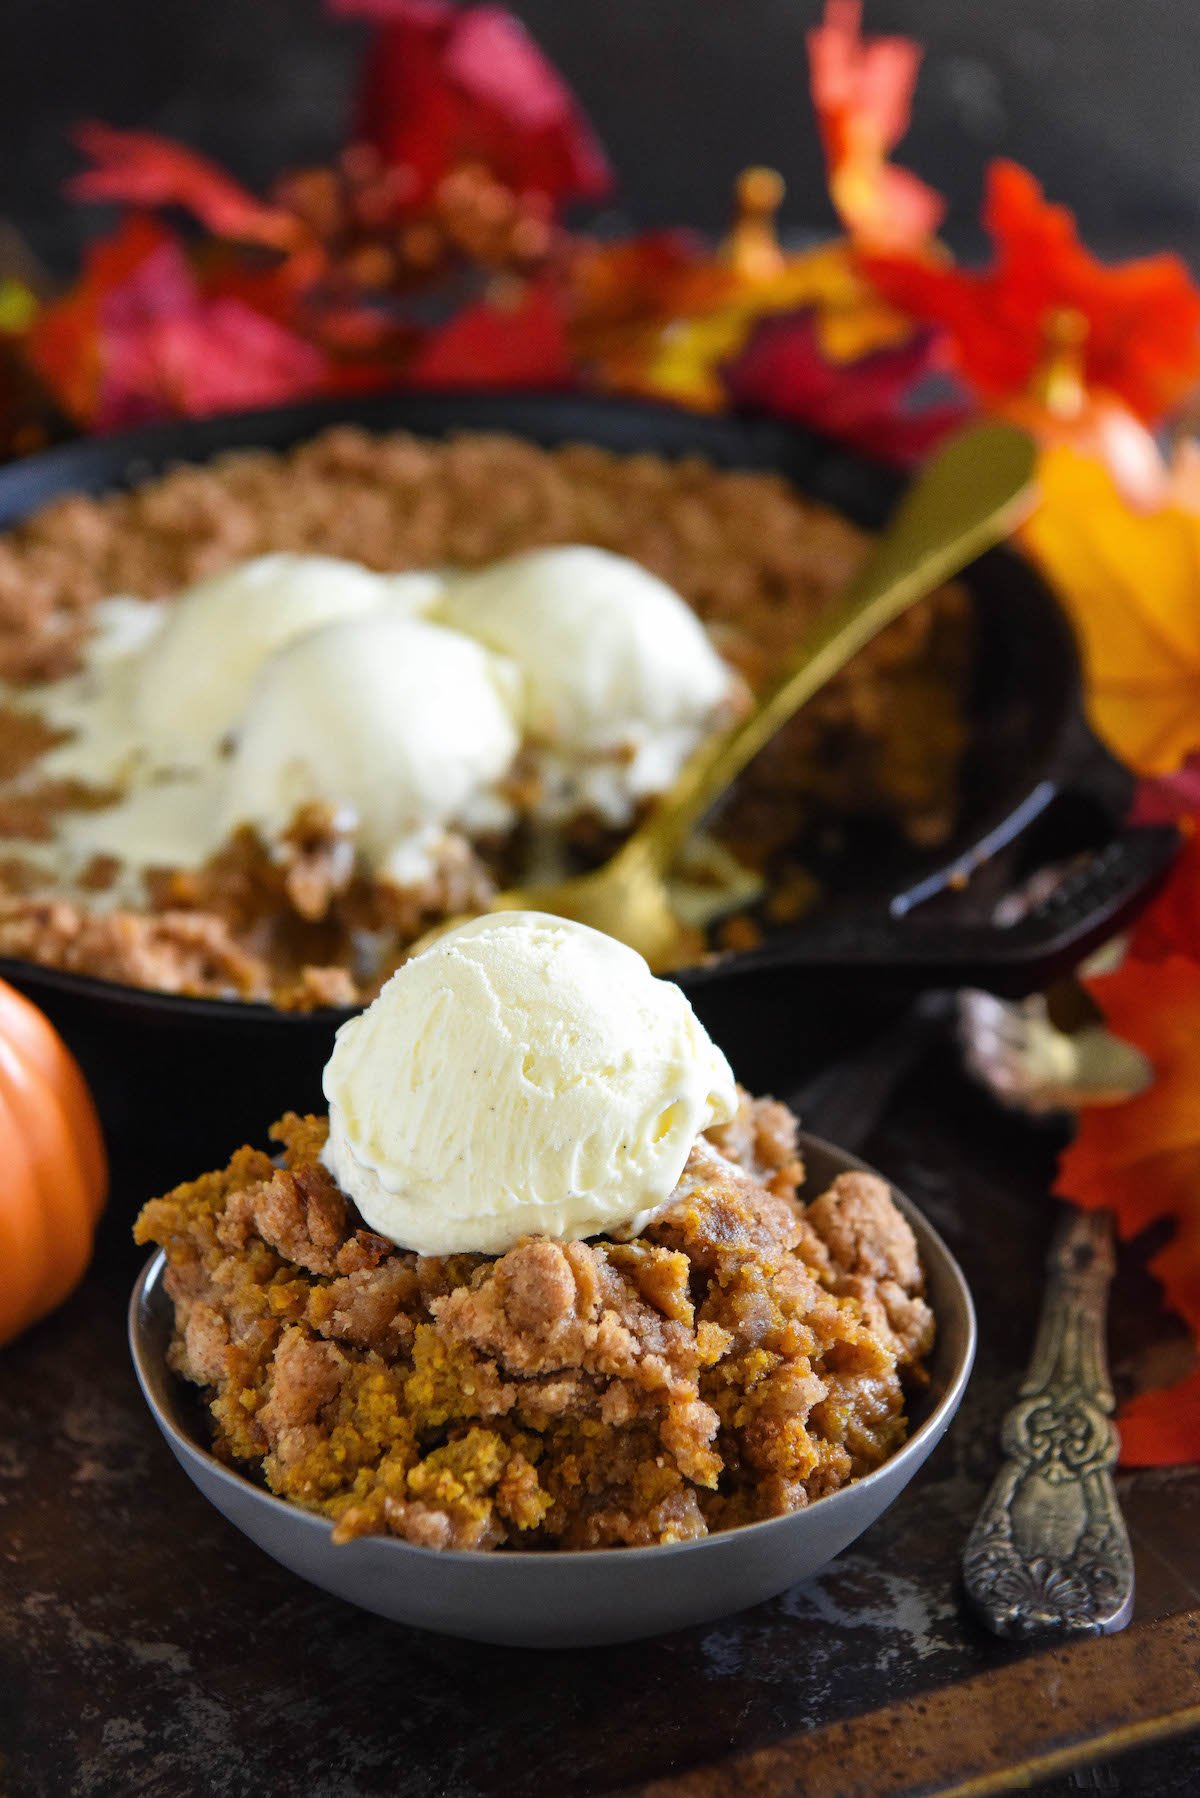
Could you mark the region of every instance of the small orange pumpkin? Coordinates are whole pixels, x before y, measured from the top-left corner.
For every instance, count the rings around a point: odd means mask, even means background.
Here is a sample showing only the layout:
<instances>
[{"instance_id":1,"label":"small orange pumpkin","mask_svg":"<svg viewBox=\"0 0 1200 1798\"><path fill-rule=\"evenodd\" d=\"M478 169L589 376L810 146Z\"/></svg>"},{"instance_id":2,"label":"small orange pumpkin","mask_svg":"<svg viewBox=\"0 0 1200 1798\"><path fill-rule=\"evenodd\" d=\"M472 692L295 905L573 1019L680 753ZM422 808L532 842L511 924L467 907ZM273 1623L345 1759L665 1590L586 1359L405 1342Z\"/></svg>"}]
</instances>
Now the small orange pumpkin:
<instances>
[{"instance_id":1,"label":"small orange pumpkin","mask_svg":"<svg viewBox=\"0 0 1200 1798\"><path fill-rule=\"evenodd\" d=\"M79 1066L45 1016L10 985L0 983L0 1346L61 1304L80 1280L91 1258L94 1233L107 1191L107 1164L97 1113Z\"/></svg>"}]
</instances>

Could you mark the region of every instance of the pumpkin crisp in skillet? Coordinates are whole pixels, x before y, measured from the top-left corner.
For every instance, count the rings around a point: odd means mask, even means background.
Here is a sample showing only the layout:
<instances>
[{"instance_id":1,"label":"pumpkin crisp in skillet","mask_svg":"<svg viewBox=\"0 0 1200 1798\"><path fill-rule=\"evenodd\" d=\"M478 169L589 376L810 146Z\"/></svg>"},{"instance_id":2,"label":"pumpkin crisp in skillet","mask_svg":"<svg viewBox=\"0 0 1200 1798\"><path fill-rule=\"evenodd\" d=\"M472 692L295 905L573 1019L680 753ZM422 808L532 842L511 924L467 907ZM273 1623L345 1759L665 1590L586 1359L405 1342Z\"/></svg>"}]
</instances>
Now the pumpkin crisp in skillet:
<instances>
[{"instance_id":1,"label":"pumpkin crisp in skillet","mask_svg":"<svg viewBox=\"0 0 1200 1798\"><path fill-rule=\"evenodd\" d=\"M264 1000L297 1009L369 1000L420 934L447 917L480 912L505 884L602 861L700 740L736 714L862 557L862 534L773 475L575 446L546 451L506 435L466 435L435 443L339 428L288 454L240 453L172 472L124 494L58 501L0 541L0 952L162 991ZM888 819L914 842L937 842L952 824L967 656L964 596L947 588L894 624L757 759L686 877L693 953L746 940L752 900L768 919L794 917L811 885L791 857L803 829L854 815Z\"/></svg>"},{"instance_id":2,"label":"pumpkin crisp in skillet","mask_svg":"<svg viewBox=\"0 0 1200 1798\"><path fill-rule=\"evenodd\" d=\"M219 1457L260 1474L272 1492L333 1519L338 1540L384 1532L436 1549L598 1548L675 1542L796 1510L878 1467L906 1438L905 1393L921 1383L934 1334L915 1238L881 1179L845 1173L823 1194L805 1195L794 1119L783 1105L743 1093L676 986L654 979L635 952L581 925L516 912L467 924L408 962L366 1012L342 1028L324 1079L330 1118L287 1116L274 1130L282 1158L246 1146L226 1166L147 1204L136 1237L165 1247L175 1319L171 1366L205 1391Z\"/></svg>"}]
</instances>

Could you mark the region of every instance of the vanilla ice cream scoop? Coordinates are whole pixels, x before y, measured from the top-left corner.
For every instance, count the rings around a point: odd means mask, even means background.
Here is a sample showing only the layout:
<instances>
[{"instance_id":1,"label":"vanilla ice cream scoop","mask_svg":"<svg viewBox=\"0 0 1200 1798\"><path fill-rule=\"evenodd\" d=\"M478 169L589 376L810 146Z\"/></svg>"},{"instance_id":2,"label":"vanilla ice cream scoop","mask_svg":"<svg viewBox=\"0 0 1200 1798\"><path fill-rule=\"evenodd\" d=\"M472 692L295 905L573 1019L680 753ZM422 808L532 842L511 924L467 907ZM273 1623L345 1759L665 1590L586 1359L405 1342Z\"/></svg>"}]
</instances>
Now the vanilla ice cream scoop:
<instances>
[{"instance_id":1,"label":"vanilla ice cream scoop","mask_svg":"<svg viewBox=\"0 0 1200 1798\"><path fill-rule=\"evenodd\" d=\"M615 825L626 822L638 800L668 787L731 690L731 676L694 613L666 583L632 560L593 546L572 545L535 550L450 580L437 606L437 617L518 662L526 678L525 727L529 737L552 752L551 815L590 804ZM597 764L603 757L620 758L604 769Z\"/></svg>"},{"instance_id":2,"label":"vanilla ice cream scoop","mask_svg":"<svg viewBox=\"0 0 1200 1798\"><path fill-rule=\"evenodd\" d=\"M349 817L359 850L378 872L402 880L421 877L424 848L450 823L480 828L507 822L507 813L493 790L512 762L519 740L513 717L518 681L514 669L467 637L391 612L376 612L309 633L270 658L247 702L228 769L222 823L225 831L250 823L268 840L284 832L300 806L315 801Z\"/></svg>"},{"instance_id":3,"label":"vanilla ice cream scoop","mask_svg":"<svg viewBox=\"0 0 1200 1798\"><path fill-rule=\"evenodd\" d=\"M431 572L381 576L356 563L323 555L276 553L256 557L202 581L177 596L161 628L146 648L138 674L133 720L155 766L195 768L209 762L241 716L255 678L270 657L288 643L328 623L392 606L402 613L423 611L439 594L443 580Z\"/></svg>"},{"instance_id":4,"label":"vanilla ice cream scoop","mask_svg":"<svg viewBox=\"0 0 1200 1798\"><path fill-rule=\"evenodd\" d=\"M677 986L654 977L636 951L588 927L541 913L489 915L457 929L400 968L370 1007L340 1029L323 1080L331 1115L325 1161L370 1228L419 1254L502 1253L526 1233L578 1240L601 1233L636 1234L671 1196L697 1134L734 1116L738 1100L733 1075Z\"/></svg>"}]
</instances>

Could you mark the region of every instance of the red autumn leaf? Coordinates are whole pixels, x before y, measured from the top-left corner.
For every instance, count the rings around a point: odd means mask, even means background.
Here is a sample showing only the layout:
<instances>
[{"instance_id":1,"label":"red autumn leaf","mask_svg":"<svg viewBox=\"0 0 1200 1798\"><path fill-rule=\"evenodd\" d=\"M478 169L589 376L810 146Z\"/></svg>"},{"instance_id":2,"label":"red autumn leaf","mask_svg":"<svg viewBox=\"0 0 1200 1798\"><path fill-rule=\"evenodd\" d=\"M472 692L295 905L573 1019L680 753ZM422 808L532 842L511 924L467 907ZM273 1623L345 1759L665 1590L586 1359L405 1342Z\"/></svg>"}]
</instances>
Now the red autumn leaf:
<instances>
[{"instance_id":1,"label":"red autumn leaf","mask_svg":"<svg viewBox=\"0 0 1200 1798\"><path fill-rule=\"evenodd\" d=\"M498 298L487 298L462 310L430 337L406 370L405 382L419 387L520 389L553 388L570 385L573 374L562 304L556 288L546 281L529 282L511 305Z\"/></svg>"},{"instance_id":2,"label":"red autumn leaf","mask_svg":"<svg viewBox=\"0 0 1200 1798\"><path fill-rule=\"evenodd\" d=\"M791 419L848 443L874 457L905 465L918 461L948 431L963 420L962 407L950 403L920 404L918 389L938 369L938 346L927 333L848 363L832 363L821 353L816 322L810 312L762 322L746 347L722 372L732 402Z\"/></svg>"},{"instance_id":3,"label":"red autumn leaf","mask_svg":"<svg viewBox=\"0 0 1200 1798\"><path fill-rule=\"evenodd\" d=\"M163 227L142 215L133 215L115 235L89 252L83 277L74 291L44 313L30 336L31 359L62 404L93 429L112 430L160 418L278 404L320 391L329 378L326 360L310 343L234 298L205 296L200 290L181 246Z\"/></svg>"},{"instance_id":4,"label":"red autumn leaf","mask_svg":"<svg viewBox=\"0 0 1200 1798\"><path fill-rule=\"evenodd\" d=\"M330 0L335 16L370 18L379 28L367 61L358 108L357 133L391 165L406 172L408 205L424 205L443 176L465 163L481 163L517 193L539 193L557 205L573 199L599 200L611 191L612 176L600 146L565 82L513 16L496 4L459 7L444 0Z\"/></svg>"},{"instance_id":5,"label":"red autumn leaf","mask_svg":"<svg viewBox=\"0 0 1200 1798\"><path fill-rule=\"evenodd\" d=\"M324 246L308 240L285 258L246 256L239 247L225 241L209 240L189 247L190 267L200 291L208 298L235 298L255 311L308 335L326 311L335 308L322 286L329 268Z\"/></svg>"},{"instance_id":6,"label":"red autumn leaf","mask_svg":"<svg viewBox=\"0 0 1200 1798\"><path fill-rule=\"evenodd\" d=\"M101 372L100 308L105 298L121 286L158 248L172 241L166 230L150 217L134 214L123 220L116 233L88 248L81 277L65 296L44 309L29 335L28 352L32 364L66 412L82 424L91 424L96 409Z\"/></svg>"},{"instance_id":7,"label":"red autumn leaf","mask_svg":"<svg viewBox=\"0 0 1200 1798\"><path fill-rule=\"evenodd\" d=\"M285 210L259 201L211 161L188 148L150 132L117 129L97 121L79 125L72 135L94 165L68 182L68 192L77 199L116 202L143 208L176 205L188 210L216 236L281 249L290 247L297 240L298 220Z\"/></svg>"},{"instance_id":8,"label":"red autumn leaf","mask_svg":"<svg viewBox=\"0 0 1200 1798\"><path fill-rule=\"evenodd\" d=\"M275 406L315 395L326 387L326 361L312 345L233 299L201 302L187 311L149 322L134 332L113 335L108 342L101 402L95 428L105 432L168 416L204 416L221 412Z\"/></svg>"},{"instance_id":9,"label":"red autumn leaf","mask_svg":"<svg viewBox=\"0 0 1200 1798\"><path fill-rule=\"evenodd\" d=\"M1177 823L1185 833L1185 842L1165 885L1138 919L1131 938L1130 952L1143 960L1157 961L1178 953L1200 963L1200 755L1192 755L1175 774L1141 782L1130 818L1138 824Z\"/></svg>"},{"instance_id":10,"label":"red autumn leaf","mask_svg":"<svg viewBox=\"0 0 1200 1798\"><path fill-rule=\"evenodd\" d=\"M900 249L923 244L935 233L945 209L942 197L912 173L888 163L888 155L905 134L922 53L918 45L905 37L891 36L864 40L861 34L861 0L826 0L824 20L807 34L811 92L827 164L831 197L845 226L858 241L880 248Z\"/></svg>"},{"instance_id":11,"label":"red autumn leaf","mask_svg":"<svg viewBox=\"0 0 1200 1798\"><path fill-rule=\"evenodd\" d=\"M1200 964L1177 953L1154 963L1128 955L1116 971L1086 980L1113 1033L1142 1049L1155 1069L1155 1081L1146 1091L1118 1106L1086 1109L1081 1115L1077 1138L1061 1159L1057 1190L1083 1207L1112 1209L1120 1235L1127 1240L1166 1220L1174 1226L1169 1242L1148 1263L1162 1284L1165 1299L1200 1341L1200 1104ZM1181 1459L1200 1459L1200 1432L1178 1445ZM1125 1447L1126 1458L1133 1458L1132 1438Z\"/></svg>"},{"instance_id":12,"label":"red autumn leaf","mask_svg":"<svg viewBox=\"0 0 1200 1798\"><path fill-rule=\"evenodd\" d=\"M861 268L889 300L915 317L947 329L962 376L982 400L995 406L1028 397L1043 369L1060 320L1079 321L1081 374L1086 391L1116 396L1146 423L1156 422L1200 379L1200 295L1180 257L1166 254L1106 267L1080 243L1070 211L1047 202L1037 181L1015 162L995 161L989 169L984 222L995 246L992 267L979 272L959 269L933 253L905 255L863 254Z\"/></svg>"},{"instance_id":13,"label":"red autumn leaf","mask_svg":"<svg viewBox=\"0 0 1200 1798\"><path fill-rule=\"evenodd\" d=\"M1165 885L1138 920L1130 941L1130 953L1144 961L1159 961L1175 955L1183 955L1200 962L1200 837L1193 835L1186 841Z\"/></svg>"},{"instance_id":14,"label":"red autumn leaf","mask_svg":"<svg viewBox=\"0 0 1200 1798\"><path fill-rule=\"evenodd\" d=\"M1131 814L1131 821L1140 824L1157 824L1187 821L1200 822L1200 752L1188 757L1176 771L1167 775L1141 781Z\"/></svg>"},{"instance_id":15,"label":"red autumn leaf","mask_svg":"<svg viewBox=\"0 0 1200 1798\"><path fill-rule=\"evenodd\" d=\"M1167 1388L1143 1392L1132 1399L1123 1409L1119 1419L1123 1463L1136 1467L1171 1466L1189 1463L1200 1457L1200 1370L1199 1366L1182 1380Z\"/></svg>"}]
</instances>

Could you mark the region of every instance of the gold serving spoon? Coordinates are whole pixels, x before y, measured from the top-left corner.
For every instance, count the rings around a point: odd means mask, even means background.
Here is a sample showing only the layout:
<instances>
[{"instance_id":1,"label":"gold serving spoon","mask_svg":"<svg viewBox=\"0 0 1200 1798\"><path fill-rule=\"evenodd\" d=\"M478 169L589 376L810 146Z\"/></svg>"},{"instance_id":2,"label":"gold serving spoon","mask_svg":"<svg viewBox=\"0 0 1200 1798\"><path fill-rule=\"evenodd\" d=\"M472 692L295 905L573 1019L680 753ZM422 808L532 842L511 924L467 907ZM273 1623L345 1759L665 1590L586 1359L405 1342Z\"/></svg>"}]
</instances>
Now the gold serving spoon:
<instances>
[{"instance_id":1,"label":"gold serving spoon","mask_svg":"<svg viewBox=\"0 0 1200 1798\"><path fill-rule=\"evenodd\" d=\"M944 446L915 478L860 571L838 600L816 619L748 716L701 744L675 782L607 863L592 872L560 881L506 890L493 900L491 910L540 910L588 924L631 945L655 967L669 967L678 959L683 931L671 908L665 878L688 836L742 771L806 701L896 618L1005 536L1019 522L1031 494L1035 447L1026 432L1002 423L989 423L963 431Z\"/></svg>"}]
</instances>

